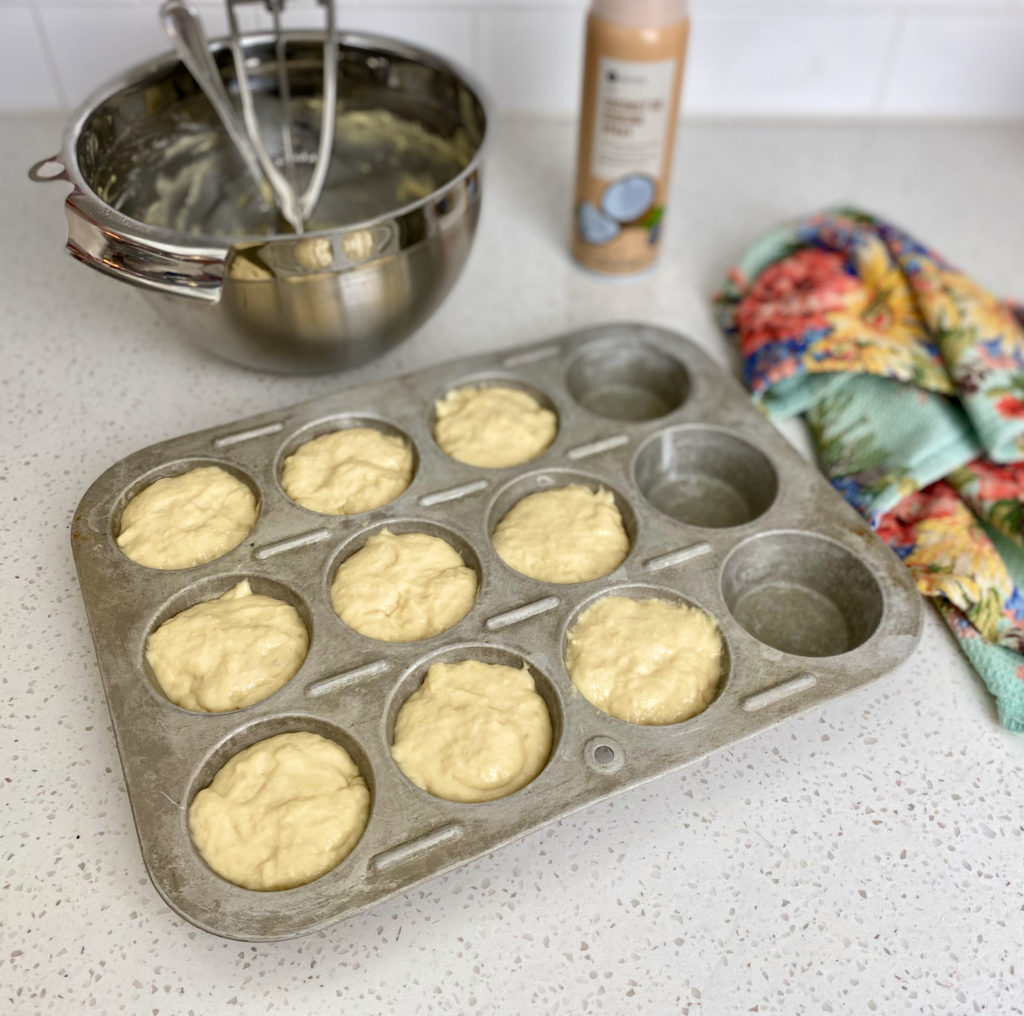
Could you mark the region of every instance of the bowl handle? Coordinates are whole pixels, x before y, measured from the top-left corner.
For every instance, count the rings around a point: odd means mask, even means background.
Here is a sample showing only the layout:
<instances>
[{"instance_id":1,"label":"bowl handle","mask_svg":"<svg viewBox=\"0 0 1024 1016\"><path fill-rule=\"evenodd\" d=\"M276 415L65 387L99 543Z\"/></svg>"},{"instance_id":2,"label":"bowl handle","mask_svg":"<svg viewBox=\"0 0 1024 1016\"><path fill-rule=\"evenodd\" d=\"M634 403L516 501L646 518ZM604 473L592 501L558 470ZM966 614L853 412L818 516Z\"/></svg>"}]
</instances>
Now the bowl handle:
<instances>
[{"instance_id":1,"label":"bowl handle","mask_svg":"<svg viewBox=\"0 0 1024 1016\"><path fill-rule=\"evenodd\" d=\"M65 166L60 160L59 155L55 155L43 159L33 165L28 171L29 178L34 182L44 183L63 180L70 182ZM43 172L47 167L57 167L59 172Z\"/></svg>"},{"instance_id":2,"label":"bowl handle","mask_svg":"<svg viewBox=\"0 0 1024 1016\"><path fill-rule=\"evenodd\" d=\"M95 198L76 189L67 197L65 206L68 228L67 251L77 260L115 279L152 291L214 303L220 299L227 253L226 249L173 244L121 232L112 227L108 208L103 225L91 212L89 207L94 204L105 209ZM125 219L126 225L138 230L140 225Z\"/></svg>"}]
</instances>

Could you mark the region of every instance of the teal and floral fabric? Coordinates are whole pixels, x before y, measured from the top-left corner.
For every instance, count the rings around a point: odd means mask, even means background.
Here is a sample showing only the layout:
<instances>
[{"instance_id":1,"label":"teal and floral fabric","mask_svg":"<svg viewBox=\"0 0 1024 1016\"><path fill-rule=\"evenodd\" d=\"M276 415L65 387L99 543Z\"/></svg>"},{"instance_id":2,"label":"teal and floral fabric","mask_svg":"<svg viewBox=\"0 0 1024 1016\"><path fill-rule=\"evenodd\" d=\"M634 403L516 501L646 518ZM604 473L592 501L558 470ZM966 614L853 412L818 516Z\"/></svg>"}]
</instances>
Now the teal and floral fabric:
<instances>
[{"instance_id":1,"label":"teal and floral fabric","mask_svg":"<svg viewBox=\"0 0 1024 1016\"><path fill-rule=\"evenodd\" d=\"M813 216L768 234L755 243L733 269L715 303L720 323L741 349L746 384L764 411L774 418L804 413L817 447L821 466L841 493L870 519L874 527L911 569L921 593L932 598L997 701L1003 724L1024 731L1024 533L1024 317L900 229L861 211L844 209Z\"/></svg>"}]
</instances>

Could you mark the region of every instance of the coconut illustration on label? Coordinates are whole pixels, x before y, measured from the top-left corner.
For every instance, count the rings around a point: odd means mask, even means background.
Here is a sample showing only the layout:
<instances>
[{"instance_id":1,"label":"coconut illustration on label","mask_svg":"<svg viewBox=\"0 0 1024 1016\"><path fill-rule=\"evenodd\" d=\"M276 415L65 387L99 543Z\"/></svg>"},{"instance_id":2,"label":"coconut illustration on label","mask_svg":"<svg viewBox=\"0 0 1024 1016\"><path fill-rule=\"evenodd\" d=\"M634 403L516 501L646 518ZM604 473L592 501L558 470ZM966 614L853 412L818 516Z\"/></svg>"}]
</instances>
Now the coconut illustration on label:
<instances>
[{"instance_id":1,"label":"coconut illustration on label","mask_svg":"<svg viewBox=\"0 0 1024 1016\"><path fill-rule=\"evenodd\" d=\"M585 242L597 245L606 244L618 236L621 231L620 224L588 201L583 201L578 204L577 215L577 220L579 231Z\"/></svg>"},{"instance_id":2,"label":"coconut illustration on label","mask_svg":"<svg viewBox=\"0 0 1024 1016\"><path fill-rule=\"evenodd\" d=\"M645 174L634 174L612 181L604 191L601 197L601 210L622 224L630 223L638 219L650 210L654 203L656 188L655 181Z\"/></svg>"},{"instance_id":3,"label":"coconut illustration on label","mask_svg":"<svg viewBox=\"0 0 1024 1016\"><path fill-rule=\"evenodd\" d=\"M652 178L644 174L631 174L611 182L600 196L600 208L588 201L581 201L577 208L577 222L581 237L587 243L597 245L607 244L619 236L623 228L639 228L648 232L648 243L657 243L658 229L664 209L664 205L655 205L656 183Z\"/></svg>"}]
</instances>

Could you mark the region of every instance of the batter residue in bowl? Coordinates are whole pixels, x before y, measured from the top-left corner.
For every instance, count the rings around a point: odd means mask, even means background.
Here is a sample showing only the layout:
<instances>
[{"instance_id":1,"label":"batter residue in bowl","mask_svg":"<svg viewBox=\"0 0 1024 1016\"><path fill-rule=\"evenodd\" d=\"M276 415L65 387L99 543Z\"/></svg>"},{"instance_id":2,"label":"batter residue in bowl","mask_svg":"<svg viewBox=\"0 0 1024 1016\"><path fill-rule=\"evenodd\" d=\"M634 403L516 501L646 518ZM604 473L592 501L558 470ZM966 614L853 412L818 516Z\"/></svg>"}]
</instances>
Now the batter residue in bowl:
<instances>
[{"instance_id":1,"label":"batter residue in bowl","mask_svg":"<svg viewBox=\"0 0 1024 1016\"><path fill-rule=\"evenodd\" d=\"M273 235L283 230L268 187L257 187L203 96L193 96L138 124L116 140L113 150L102 159L91 183L101 199L137 221L183 233L229 239ZM477 148L460 128L449 137L430 132L421 124L384 109L342 109L337 116L335 142L322 196L306 224L308 232L356 223L386 214L427 195L456 177L470 162ZM292 105L299 190L304 189L318 147L321 102L317 97L293 97ZM254 99L269 148L280 144L281 109L277 99L258 94Z\"/></svg>"}]
</instances>

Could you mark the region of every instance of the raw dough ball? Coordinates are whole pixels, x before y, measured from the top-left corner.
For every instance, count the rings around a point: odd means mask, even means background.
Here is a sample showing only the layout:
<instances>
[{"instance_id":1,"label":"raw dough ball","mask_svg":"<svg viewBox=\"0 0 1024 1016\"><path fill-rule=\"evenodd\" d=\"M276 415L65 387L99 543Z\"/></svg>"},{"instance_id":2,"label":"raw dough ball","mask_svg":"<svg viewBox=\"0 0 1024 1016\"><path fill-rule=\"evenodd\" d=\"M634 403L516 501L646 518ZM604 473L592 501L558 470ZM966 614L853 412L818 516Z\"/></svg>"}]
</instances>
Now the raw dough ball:
<instances>
[{"instance_id":1,"label":"raw dough ball","mask_svg":"<svg viewBox=\"0 0 1024 1016\"><path fill-rule=\"evenodd\" d=\"M436 419L434 435L440 447L454 459L470 465L488 468L501 468L522 464L535 458L551 445L557 432L557 416L551 411L544 408L530 395L519 389L498 386L486 387L469 386L450 391L435 404Z\"/></svg>"},{"instance_id":2,"label":"raw dough ball","mask_svg":"<svg viewBox=\"0 0 1024 1016\"><path fill-rule=\"evenodd\" d=\"M295 244L294 251L296 262L304 269L313 270L329 268L333 264L334 256L331 241L325 237L309 237L299 241Z\"/></svg>"},{"instance_id":3,"label":"raw dough ball","mask_svg":"<svg viewBox=\"0 0 1024 1016\"><path fill-rule=\"evenodd\" d=\"M221 597L192 606L162 624L147 640L146 657L162 690L171 701L186 709L205 712L231 711L258 702L280 689L299 669L308 651L308 632L295 607L269 596L253 594L248 581L244 580Z\"/></svg>"},{"instance_id":4,"label":"raw dough ball","mask_svg":"<svg viewBox=\"0 0 1024 1016\"><path fill-rule=\"evenodd\" d=\"M394 534L384 529L368 539L364 547L341 564L334 577L331 592L334 609L343 622L361 634L389 642L405 642L429 638L453 626L469 612L476 598L477 575L445 540L422 533Z\"/></svg>"},{"instance_id":5,"label":"raw dough ball","mask_svg":"<svg viewBox=\"0 0 1024 1016\"><path fill-rule=\"evenodd\" d=\"M242 542L252 530L258 514L256 498L248 486L219 467L207 466L157 480L134 497L123 510L117 543L123 553L134 562L157 569L183 569L211 561L222 556Z\"/></svg>"},{"instance_id":6,"label":"raw dough ball","mask_svg":"<svg viewBox=\"0 0 1024 1016\"><path fill-rule=\"evenodd\" d=\"M721 674L723 644L714 619L700 609L655 599L637 600L621 597L605 597L586 610L569 634L566 665L573 682L586 699L607 714L632 723L652 725L676 724L703 711L713 699Z\"/></svg>"},{"instance_id":7,"label":"raw dough ball","mask_svg":"<svg viewBox=\"0 0 1024 1016\"><path fill-rule=\"evenodd\" d=\"M510 567L532 578L547 582L566 583L586 581L609 573L620 565L628 553L630 544L618 509L610 492L602 489L595 492L582 485L570 485L565 487L534 493L523 498L508 512L495 529L492 542L498 554Z\"/></svg>"},{"instance_id":8,"label":"raw dough ball","mask_svg":"<svg viewBox=\"0 0 1024 1016\"><path fill-rule=\"evenodd\" d=\"M341 430L322 435L302 445L284 461L281 483L287 495L299 505L324 514L347 515L366 512L392 501L408 487L412 479L414 466L412 448L403 438L371 428L362 427Z\"/></svg>"},{"instance_id":9,"label":"raw dough ball","mask_svg":"<svg viewBox=\"0 0 1024 1016\"><path fill-rule=\"evenodd\" d=\"M483 802L507 796L532 781L543 768L550 754L552 738L551 721L545 702L537 692L530 670L469 660L453 664L437 663L430 667L422 685L403 705L396 718L392 756L409 779L435 796L458 802Z\"/></svg>"},{"instance_id":10,"label":"raw dough ball","mask_svg":"<svg viewBox=\"0 0 1024 1016\"><path fill-rule=\"evenodd\" d=\"M370 793L355 763L344 749L332 741L310 732L286 733L261 741L237 754L225 764L208 787L197 794L189 810L189 826L195 844L210 867L226 879L245 888L264 891L289 889L309 882L328 872L350 853L363 833L369 814Z\"/></svg>"}]
</instances>

